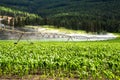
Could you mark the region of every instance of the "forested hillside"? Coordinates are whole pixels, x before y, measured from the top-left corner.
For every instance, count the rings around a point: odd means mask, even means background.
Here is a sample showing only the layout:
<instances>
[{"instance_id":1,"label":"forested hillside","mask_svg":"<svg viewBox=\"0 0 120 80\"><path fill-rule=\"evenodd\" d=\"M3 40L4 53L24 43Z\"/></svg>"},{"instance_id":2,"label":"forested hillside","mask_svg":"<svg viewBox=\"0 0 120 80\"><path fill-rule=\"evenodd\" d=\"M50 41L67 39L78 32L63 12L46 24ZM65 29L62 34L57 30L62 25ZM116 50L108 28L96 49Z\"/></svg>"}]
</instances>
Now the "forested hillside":
<instances>
[{"instance_id":1,"label":"forested hillside","mask_svg":"<svg viewBox=\"0 0 120 80\"><path fill-rule=\"evenodd\" d=\"M40 22L37 21L39 20L40 21L42 18L39 16L35 14L27 13L29 12L21 11L17 10L6 7L4 7L0 6L0 17L3 18L2 22L3 24L13 26L14 25L16 27L24 27L26 25L31 25L40 24Z\"/></svg>"},{"instance_id":2,"label":"forested hillside","mask_svg":"<svg viewBox=\"0 0 120 80\"><path fill-rule=\"evenodd\" d=\"M120 1L118 0L11 0L13 1L9 0L1 0L0 3L0 5L7 6L21 10L24 10L32 13L36 13L43 16L49 16L62 13L77 12L89 14L98 14L99 11L99 14L103 14L101 15L108 13L110 15L111 13L111 16L113 12L117 12L117 11L120 12L120 11L118 11L120 7L120 5L119 7ZM116 14L118 13L114 13Z\"/></svg>"},{"instance_id":3,"label":"forested hillside","mask_svg":"<svg viewBox=\"0 0 120 80\"><path fill-rule=\"evenodd\" d=\"M43 17L41 24L44 24L55 25L59 27L62 26L71 29L79 29L86 30L87 32L91 31L96 32L106 31L113 32L120 32L120 0L11 0L1 0L0 3L1 6L5 6L10 7L14 9L25 11L32 13L38 14L38 15Z\"/></svg>"}]
</instances>

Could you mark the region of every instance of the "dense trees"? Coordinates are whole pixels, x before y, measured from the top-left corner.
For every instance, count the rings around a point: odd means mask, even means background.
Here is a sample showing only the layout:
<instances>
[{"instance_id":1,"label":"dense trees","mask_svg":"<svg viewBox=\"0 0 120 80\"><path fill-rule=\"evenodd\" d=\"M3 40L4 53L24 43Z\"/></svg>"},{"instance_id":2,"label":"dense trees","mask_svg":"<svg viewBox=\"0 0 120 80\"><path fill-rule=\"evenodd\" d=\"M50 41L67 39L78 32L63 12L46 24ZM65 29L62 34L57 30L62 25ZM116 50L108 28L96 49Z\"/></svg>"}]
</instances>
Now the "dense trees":
<instances>
[{"instance_id":1,"label":"dense trees","mask_svg":"<svg viewBox=\"0 0 120 80\"><path fill-rule=\"evenodd\" d=\"M41 16L53 16L57 14L65 13L76 12L82 14L98 14L98 13L102 15L106 14L107 15L113 14L115 15L120 13L119 9L120 7L120 0L11 0L13 1L9 0L0 0L0 5L6 6L20 10L23 10L29 12L35 13L40 15Z\"/></svg>"},{"instance_id":2,"label":"dense trees","mask_svg":"<svg viewBox=\"0 0 120 80\"><path fill-rule=\"evenodd\" d=\"M26 25L40 25L41 23L42 18L40 16L33 14L32 14L25 12L20 11L9 8L3 7L0 6L0 14L4 19L2 22L3 24L17 27L24 27Z\"/></svg>"},{"instance_id":3,"label":"dense trees","mask_svg":"<svg viewBox=\"0 0 120 80\"><path fill-rule=\"evenodd\" d=\"M109 19L104 17L105 16L100 16L84 15L75 15L77 16L73 15L67 15L63 16L64 15L55 17L51 18L48 18L46 21L48 22L44 22L50 25L54 25L58 27L63 26L66 28L71 29L80 30L78 29L86 30L88 32L96 32L98 33L107 31L112 32L120 32L120 21L116 19L112 18L114 17L109 17Z\"/></svg>"},{"instance_id":4,"label":"dense trees","mask_svg":"<svg viewBox=\"0 0 120 80\"><path fill-rule=\"evenodd\" d=\"M80 29L85 30L88 32L90 31L99 33L99 32L103 31L116 32L120 32L120 0L21 0L12 0L14 1L8 0L1 0L0 3L0 5L4 6L8 6L12 8L29 12L37 14L42 16L42 20L39 16L27 13L22 13L18 11L13 11L9 9L9 11L7 8L7 13L5 13L5 10L0 10L0 14L3 15L3 14L5 15L14 16L14 21L18 21L16 24L16 26L20 25L45 25L54 25L58 27L58 28L62 26L63 27L70 29L74 29L76 30ZM15 16L16 15L18 16Z\"/></svg>"},{"instance_id":5,"label":"dense trees","mask_svg":"<svg viewBox=\"0 0 120 80\"><path fill-rule=\"evenodd\" d=\"M36 18L27 17L15 16L17 17L13 17L9 19L8 18L10 17L4 17L4 20L2 20L2 23L6 25L17 27L24 27L26 25L38 25L42 24L41 21L42 23L41 18L36 17Z\"/></svg>"}]
</instances>

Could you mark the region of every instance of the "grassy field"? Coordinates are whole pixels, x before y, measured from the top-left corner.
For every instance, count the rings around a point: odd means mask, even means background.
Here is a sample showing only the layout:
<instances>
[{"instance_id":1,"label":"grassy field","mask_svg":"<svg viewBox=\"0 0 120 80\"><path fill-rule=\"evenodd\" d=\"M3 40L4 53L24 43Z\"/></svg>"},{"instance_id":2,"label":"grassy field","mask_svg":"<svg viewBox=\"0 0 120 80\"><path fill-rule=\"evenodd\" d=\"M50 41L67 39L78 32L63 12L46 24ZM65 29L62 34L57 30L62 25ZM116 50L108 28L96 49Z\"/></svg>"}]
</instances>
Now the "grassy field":
<instances>
[{"instance_id":1,"label":"grassy field","mask_svg":"<svg viewBox=\"0 0 120 80\"><path fill-rule=\"evenodd\" d=\"M26 28L32 28L36 29L39 28L43 28L47 30L51 30L54 31L52 30L64 33L75 33L84 34L88 34L83 30L74 30L70 29L72 30L68 29L67 29L63 27L57 28L56 26L48 25L44 25L40 26L26 26Z\"/></svg>"},{"instance_id":2,"label":"grassy field","mask_svg":"<svg viewBox=\"0 0 120 80\"><path fill-rule=\"evenodd\" d=\"M0 79L7 78L18 78L23 79L27 77L27 79L40 80L48 79L49 80L53 79L54 80L62 80L60 79L67 80L71 79L74 80L82 79L97 80L105 80L107 79L112 80L114 79L119 80L120 78L120 39L118 38L114 40L105 41L101 41L87 42L88 41L82 42L42 42L36 41L32 44L22 41L16 45L12 43L14 42L12 41L0 41ZM32 77L36 76L37 74L37 79Z\"/></svg>"}]
</instances>

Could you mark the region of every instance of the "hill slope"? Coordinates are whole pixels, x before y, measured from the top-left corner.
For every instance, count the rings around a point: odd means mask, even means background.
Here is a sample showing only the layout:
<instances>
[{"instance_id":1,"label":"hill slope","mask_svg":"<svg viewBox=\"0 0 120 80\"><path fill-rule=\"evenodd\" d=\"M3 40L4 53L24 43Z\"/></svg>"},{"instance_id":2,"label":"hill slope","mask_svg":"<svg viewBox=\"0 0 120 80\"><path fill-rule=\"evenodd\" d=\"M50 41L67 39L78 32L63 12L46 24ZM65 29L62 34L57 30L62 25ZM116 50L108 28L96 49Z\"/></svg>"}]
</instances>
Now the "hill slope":
<instances>
[{"instance_id":1,"label":"hill slope","mask_svg":"<svg viewBox=\"0 0 120 80\"><path fill-rule=\"evenodd\" d=\"M43 16L48 16L61 13L76 12L84 13L93 14L93 13L96 14L96 13L103 14L114 14L112 13L117 14L119 14L120 12L119 7L120 9L120 0L11 0L13 1L9 0L1 0L0 3L0 5L7 6L18 9L27 11L37 13Z\"/></svg>"},{"instance_id":2,"label":"hill slope","mask_svg":"<svg viewBox=\"0 0 120 80\"><path fill-rule=\"evenodd\" d=\"M6 25L13 26L14 24L15 27L19 27L17 26L22 27L25 25L34 24L32 25L36 24L40 24L40 22L37 21L39 20L40 21L42 18L36 14L32 14L27 12L14 9L6 7L0 6L0 19L3 21L0 21L1 22Z\"/></svg>"},{"instance_id":3,"label":"hill slope","mask_svg":"<svg viewBox=\"0 0 120 80\"><path fill-rule=\"evenodd\" d=\"M35 13L44 17L43 22L43 24L55 25L59 27L60 26L62 26L71 29L82 29L88 31L92 31L96 32L103 31L116 32L120 32L120 0L11 0L1 0L0 3L0 5L9 7L20 10L26 11L31 13Z\"/></svg>"}]
</instances>

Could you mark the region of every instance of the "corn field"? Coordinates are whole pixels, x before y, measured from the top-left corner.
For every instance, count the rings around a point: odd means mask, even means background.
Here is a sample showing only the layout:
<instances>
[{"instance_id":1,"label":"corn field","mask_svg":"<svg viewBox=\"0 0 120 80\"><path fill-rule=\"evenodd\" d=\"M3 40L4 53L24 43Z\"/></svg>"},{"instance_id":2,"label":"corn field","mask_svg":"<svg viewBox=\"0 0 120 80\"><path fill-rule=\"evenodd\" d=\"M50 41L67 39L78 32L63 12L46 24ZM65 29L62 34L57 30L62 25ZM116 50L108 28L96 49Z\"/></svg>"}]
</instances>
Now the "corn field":
<instances>
[{"instance_id":1,"label":"corn field","mask_svg":"<svg viewBox=\"0 0 120 80\"><path fill-rule=\"evenodd\" d=\"M21 77L29 75L39 75L39 78L40 80L45 79L61 80L61 79L65 80L70 79L76 80L80 79L91 80L104 80L108 79L113 80L113 79L118 80L120 79L120 43L118 42L112 41L114 42L107 42L102 41L96 42L66 42L68 43L62 42L34 42L34 44L30 44L26 42L23 41L16 45L11 42L13 41L0 41L0 77L8 77L17 76Z\"/></svg>"}]
</instances>

